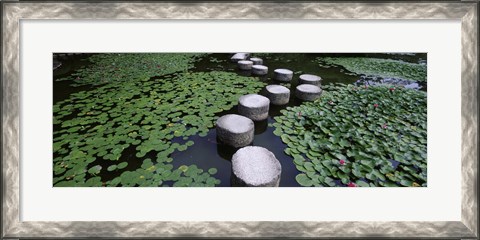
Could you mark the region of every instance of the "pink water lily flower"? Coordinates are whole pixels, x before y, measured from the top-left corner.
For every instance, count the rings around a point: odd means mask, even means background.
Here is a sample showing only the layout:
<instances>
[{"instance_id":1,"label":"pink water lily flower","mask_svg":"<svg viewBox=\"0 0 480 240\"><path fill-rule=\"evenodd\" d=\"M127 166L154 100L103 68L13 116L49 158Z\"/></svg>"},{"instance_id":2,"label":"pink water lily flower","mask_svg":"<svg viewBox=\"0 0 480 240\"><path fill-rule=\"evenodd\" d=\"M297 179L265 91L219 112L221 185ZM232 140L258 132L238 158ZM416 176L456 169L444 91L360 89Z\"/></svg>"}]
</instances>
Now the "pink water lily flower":
<instances>
[{"instance_id":1,"label":"pink water lily flower","mask_svg":"<svg viewBox=\"0 0 480 240\"><path fill-rule=\"evenodd\" d=\"M378 104L374 104L374 106L376 109L379 105Z\"/></svg>"},{"instance_id":2,"label":"pink water lily flower","mask_svg":"<svg viewBox=\"0 0 480 240\"><path fill-rule=\"evenodd\" d=\"M339 161L340 165L345 165L346 161L344 159L340 159Z\"/></svg>"},{"instance_id":3,"label":"pink water lily flower","mask_svg":"<svg viewBox=\"0 0 480 240\"><path fill-rule=\"evenodd\" d=\"M386 123L381 127L384 129L388 128L387 127L387 124Z\"/></svg>"},{"instance_id":4,"label":"pink water lily flower","mask_svg":"<svg viewBox=\"0 0 480 240\"><path fill-rule=\"evenodd\" d=\"M354 183L352 182L350 182L346 185L349 187L356 187L358 186Z\"/></svg>"}]
</instances>

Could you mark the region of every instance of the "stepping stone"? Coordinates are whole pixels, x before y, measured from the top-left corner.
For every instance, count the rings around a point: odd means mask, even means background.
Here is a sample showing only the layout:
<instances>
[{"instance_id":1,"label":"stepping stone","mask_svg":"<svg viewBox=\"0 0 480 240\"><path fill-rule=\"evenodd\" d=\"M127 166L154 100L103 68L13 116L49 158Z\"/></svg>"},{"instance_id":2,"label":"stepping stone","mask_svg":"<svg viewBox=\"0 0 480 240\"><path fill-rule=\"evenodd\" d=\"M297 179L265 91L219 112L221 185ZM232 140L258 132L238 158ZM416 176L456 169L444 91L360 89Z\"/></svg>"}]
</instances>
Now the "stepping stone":
<instances>
[{"instance_id":1,"label":"stepping stone","mask_svg":"<svg viewBox=\"0 0 480 240\"><path fill-rule=\"evenodd\" d=\"M269 99L263 96L256 94L250 94L239 97L238 111L240 114L255 121L259 121L264 120L268 118L268 114L270 101Z\"/></svg>"},{"instance_id":2,"label":"stepping stone","mask_svg":"<svg viewBox=\"0 0 480 240\"><path fill-rule=\"evenodd\" d=\"M299 76L299 84L309 84L321 87L321 82L322 78L318 76L310 74L303 74Z\"/></svg>"},{"instance_id":3,"label":"stepping stone","mask_svg":"<svg viewBox=\"0 0 480 240\"><path fill-rule=\"evenodd\" d=\"M256 57L248 59L253 62L254 65L261 65L263 64L263 60L260 58L254 58Z\"/></svg>"},{"instance_id":4,"label":"stepping stone","mask_svg":"<svg viewBox=\"0 0 480 240\"><path fill-rule=\"evenodd\" d=\"M293 75L293 71L286 69L277 69L275 70L274 71L274 80L285 82L290 82L292 79Z\"/></svg>"},{"instance_id":5,"label":"stepping stone","mask_svg":"<svg viewBox=\"0 0 480 240\"><path fill-rule=\"evenodd\" d=\"M240 60L239 62L238 60L238 65L239 69L244 70L251 70L253 65L253 62L248 60Z\"/></svg>"},{"instance_id":6,"label":"stepping stone","mask_svg":"<svg viewBox=\"0 0 480 240\"><path fill-rule=\"evenodd\" d=\"M266 88L267 96L270 100L273 105L283 105L288 103L289 102L290 94L290 90L287 88L283 86L279 85L267 85Z\"/></svg>"},{"instance_id":7,"label":"stepping stone","mask_svg":"<svg viewBox=\"0 0 480 240\"><path fill-rule=\"evenodd\" d=\"M234 54L231 58L231 61L234 62L238 62L238 61L247 59L247 58L249 55L249 53L238 53Z\"/></svg>"},{"instance_id":8,"label":"stepping stone","mask_svg":"<svg viewBox=\"0 0 480 240\"><path fill-rule=\"evenodd\" d=\"M238 150L232 157L232 169L236 181L236 185L252 187L278 187L280 182L281 174L281 165L273 153L263 147L253 146L248 146Z\"/></svg>"},{"instance_id":9,"label":"stepping stone","mask_svg":"<svg viewBox=\"0 0 480 240\"><path fill-rule=\"evenodd\" d=\"M300 99L306 101L313 101L320 97L322 91L320 87L309 84L300 84L302 85L298 85L296 88L295 96Z\"/></svg>"},{"instance_id":10,"label":"stepping stone","mask_svg":"<svg viewBox=\"0 0 480 240\"><path fill-rule=\"evenodd\" d=\"M216 131L218 139L225 144L237 148L246 146L253 142L254 134L254 124L252 120L243 116L235 114L228 114L219 118L216 122Z\"/></svg>"},{"instance_id":11,"label":"stepping stone","mask_svg":"<svg viewBox=\"0 0 480 240\"><path fill-rule=\"evenodd\" d=\"M253 65L252 68L252 73L256 75L266 75L268 72L268 67L267 67L263 65Z\"/></svg>"}]
</instances>

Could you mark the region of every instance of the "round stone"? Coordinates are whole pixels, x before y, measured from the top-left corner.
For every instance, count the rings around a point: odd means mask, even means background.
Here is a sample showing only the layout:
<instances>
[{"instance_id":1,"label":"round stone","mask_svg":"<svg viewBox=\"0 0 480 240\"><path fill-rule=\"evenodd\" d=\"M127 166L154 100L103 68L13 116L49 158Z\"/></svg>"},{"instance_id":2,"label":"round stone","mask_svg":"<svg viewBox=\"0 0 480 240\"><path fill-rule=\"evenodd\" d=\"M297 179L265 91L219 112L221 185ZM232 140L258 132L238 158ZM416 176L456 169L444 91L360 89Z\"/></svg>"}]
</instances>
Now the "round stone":
<instances>
[{"instance_id":1,"label":"round stone","mask_svg":"<svg viewBox=\"0 0 480 240\"><path fill-rule=\"evenodd\" d=\"M231 57L231 61L234 62L238 62L238 61L247 59L247 58L249 55L249 53L236 53Z\"/></svg>"},{"instance_id":2,"label":"round stone","mask_svg":"<svg viewBox=\"0 0 480 240\"><path fill-rule=\"evenodd\" d=\"M309 84L300 84L302 85L298 85L296 88L295 96L300 99L306 101L313 101L320 97L320 96L322 92L321 88L317 86Z\"/></svg>"},{"instance_id":3,"label":"round stone","mask_svg":"<svg viewBox=\"0 0 480 240\"><path fill-rule=\"evenodd\" d=\"M287 88L283 86L279 85L267 85L266 88L267 96L273 105L283 105L288 103L289 102L290 94L290 90Z\"/></svg>"},{"instance_id":4,"label":"round stone","mask_svg":"<svg viewBox=\"0 0 480 240\"><path fill-rule=\"evenodd\" d=\"M309 84L321 87L321 82L322 78L318 76L310 74L303 74L299 76L299 84Z\"/></svg>"},{"instance_id":5,"label":"round stone","mask_svg":"<svg viewBox=\"0 0 480 240\"><path fill-rule=\"evenodd\" d=\"M235 114L228 114L219 118L216 123L216 128L217 136L219 140L227 145L234 147L243 147L248 145L253 142L254 132L254 124L252 120L243 116Z\"/></svg>"},{"instance_id":6,"label":"round stone","mask_svg":"<svg viewBox=\"0 0 480 240\"><path fill-rule=\"evenodd\" d=\"M269 99L263 96L256 94L250 94L239 97L238 112L242 115L255 121L259 121L264 120L268 118L268 114L270 101Z\"/></svg>"},{"instance_id":7,"label":"round stone","mask_svg":"<svg viewBox=\"0 0 480 240\"><path fill-rule=\"evenodd\" d=\"M248 60L241 60L236 64L238 64L238 68L242 70L251 70L253 65L253 62Z\"/></svg>"},{"instance_id":8,"label":"round stone","mask_svg":"<svg viewBox=\"0 0 480 240\"><path fill-rule=\"evenodd\" d=\"M232 157L232 168L236 181L236 185L254 187L278 187L280 182L281 172L281 165L273 153L263 147L253 146L248 146L238 150Z\"/></svg>"},{"instance_id":9,"label":"round stone","mask_svg":"<svg viewBox=\"0 0 480 240\"><path fill-rule=\"evenodd\" d=\"M277 69L275 70L274 71L274 80L285 82L288 82L292 80L293 75L293 71L286 69Z\"/></svg>"},{"instance_id":10,"label":"round stone","mask_svg":"<svg viewBox=\"0 0 480 240\"><path fill-rule=\"evenodd\" d=\"M266 75L268 72L268 67L267 67L263 65L253 65L252 68L252 73L256 75Z\"/></svg>"},{"instance_id":11,"label":"round stone","mask_svg":"<svg viewBox=\"0 0 480 240\"><path fill-rule=\"evenodd\" d=\"M263 64L263 60L261 58L257 58L253 57L255 58L250 58L250 61L252 61L254 65L261 65Z\"/></svg>"}]
</instances>

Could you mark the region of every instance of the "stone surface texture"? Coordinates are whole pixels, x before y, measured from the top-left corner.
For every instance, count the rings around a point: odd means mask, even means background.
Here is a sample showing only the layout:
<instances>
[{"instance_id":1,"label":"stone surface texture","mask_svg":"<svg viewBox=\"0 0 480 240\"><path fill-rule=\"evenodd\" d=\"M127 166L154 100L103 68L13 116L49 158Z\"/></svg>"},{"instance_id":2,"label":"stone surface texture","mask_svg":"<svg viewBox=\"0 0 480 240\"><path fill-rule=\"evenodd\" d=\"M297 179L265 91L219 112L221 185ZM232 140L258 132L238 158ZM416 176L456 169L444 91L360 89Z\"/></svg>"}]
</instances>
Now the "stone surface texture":
<instances>
[{"instance_id":1,"label":"stone surface texture","mask_svg":"<svg viewBox=\"0 0 480 240\"><path fill-rule=\"evenodd\" d=\"M293 71L292 71L288 69L278 69L274 70L274 80L285 82L290 82L292 79L293 75Z\"/></svg>"},{"instance_id":2,"label":"stone surface texture","mask_svg":"<svg viewBox=\"0 0 480 240\"><path fill-rule=\"evenodd\" d=\"M253 65L253 62L248 60L241 60L236 64L238 64L238 68L242 70L251 70Z\"/></svg>"},{"instance_id":3,"label":"stone surface texture","mask_svg":"<svg viewBox=\"0 0 480 240\"><path fill-rule=\"evenodd\" d=\"M316 75L308 74L303 74L299 76L299 84L309 84L317 86L319 86L320 88L321 84L322 78Z\"/></svg>"},{"instance_id":4,"label":"stone surface texture","mask_svg":"<svg viewBox=\"0 0 480 240\"><path fill-rule=\"evenodd\" d=\"M252 187L278 187L280 182L281 172L282 168L280 163L277 159L274 154L265 148L256 146L248 146L238 150L232 157L232 171L237 180L237 184Z\"/></svg>"},{"instance_id":5,"label":"stone surface texture","mask_svg":"<svg viewBox=\"0 0 480 240\"><path fill-rule=\"evenodd\" d=\"M263 65L253 65L252 68L252 73L256 75L266 75L268 72L268 67Z\"/></svg>"},{"instance_id":6,"label":"stone surface texture","mask_svg":"<svg viewBox=\"0 0 480 240\"><path fill-rule=\"evenodd\" d=\"M239 97L239 101L238 108L238 113L255 121L259 121L264 120L268 118L268 114L270 101L269 99L263 96L256 94L250 94Z\"/></svg>"},{"instance_id":7,"label":"stone surface texture","mask_svg":"<svg viewBox=\"0 0 480 240\"><path fill-rule=\"evenodd\" d=\"M266 94L269 99L273 105L283 105L288 103L290 98L290 90L287 88L283 86L279 85L270 85L266 86Z\"/></svg>"},{"instance_id":8,"label":"stone surface texture","mask_svg":"<svg viewBox=\"0 0 480 240\"><path fill-rule=\"evenodd\" d=\"M248 60L252 61L254 64L255 65L262 65L263 63L263 59L254 57L253 57Z\"/></svg>"},{"instance_id":9,"label":"stone surface texture","mask_svg":"<svg viewBox=\"0 0 480 240\"><path fill-rule=\"evenodd\" d=\"M217 136L220 141L225 144L234 147L241 147L249 145L253 141L254 133L254 124L252 120L246 117L235 114L228 114L221 117L217 120L216 125Z\"/></svg>"},{"instance_id":10,"label":"stone surface texture","mask_svg":"<svg viewBox=\"0 0 480 240\"><path fill-rule=\"evenodd\" d=\"M231 61L234 62L238 62L238 61L247 59L249 55L249 53L236 53L231 57Z\"/></svg>"},{"instance_id":11,"label":"stone surface texture","mask_svg":"<svg viewBox=\"0 0 480 240\"><path fill-rule=\"evenodd\" d=\"M295 96L300 99L306 101L313 101L320 97L320 96L322 92L321 88L317 86L309 84L301 84L296 87Z\"/></svg>"}]
</instances>

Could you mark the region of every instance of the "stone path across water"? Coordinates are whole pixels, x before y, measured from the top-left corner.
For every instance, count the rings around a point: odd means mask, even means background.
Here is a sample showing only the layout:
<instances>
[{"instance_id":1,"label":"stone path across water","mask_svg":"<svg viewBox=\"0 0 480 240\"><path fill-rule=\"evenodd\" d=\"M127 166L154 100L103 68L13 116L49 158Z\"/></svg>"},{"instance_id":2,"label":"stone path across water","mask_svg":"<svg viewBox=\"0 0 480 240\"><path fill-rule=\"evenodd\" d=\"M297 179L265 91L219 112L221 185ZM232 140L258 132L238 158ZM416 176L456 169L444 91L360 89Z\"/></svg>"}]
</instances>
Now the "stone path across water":
<instances>
[{"instance_id":1,"label":"stone path across water","mask_svg":"<svg viewBox=\"0 0 480 240\"><path fill-rule=\"evenodd\" d=\"M242 147L233 155L232 160L233 181L235 185L244 186L257 186L278 187L280 182L281 166L275 155L265 148L253 146L246 146L252 143L254 137L253 130L254 121L261 121L268 118L270 103L274 105L284 105L288 103L290 98L290 90L284 86L278 85L268 85L266 88L266 97L258 94L250 94L244 95L239 98L238 111L240 115L232 114L225 115L218 119L216 126L217 132L217 137L226 144L235 147ZM315 101L321 94L320 82L321 78L315 75L303 74L299 79L305 83L309 83L297 86L295 96L300 99L306 101ZM264 65L262 59L253 57L248 60L249 53L236 53L231 57L231 61L237 63L239 69L243 71L250 71L255 75L266 75L268 72L268 67ZM273 79L282 82L290 82L293 77L293 71L288 69L275 69Z\"/></svg>"}]
</instances>

